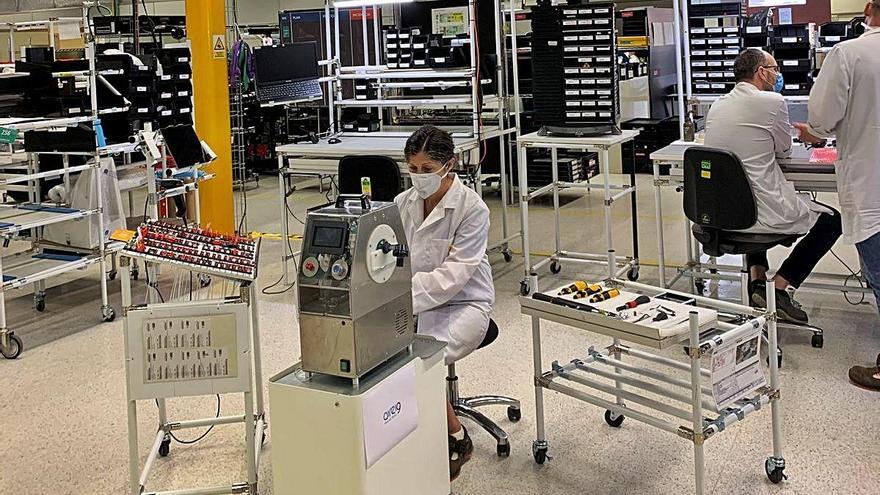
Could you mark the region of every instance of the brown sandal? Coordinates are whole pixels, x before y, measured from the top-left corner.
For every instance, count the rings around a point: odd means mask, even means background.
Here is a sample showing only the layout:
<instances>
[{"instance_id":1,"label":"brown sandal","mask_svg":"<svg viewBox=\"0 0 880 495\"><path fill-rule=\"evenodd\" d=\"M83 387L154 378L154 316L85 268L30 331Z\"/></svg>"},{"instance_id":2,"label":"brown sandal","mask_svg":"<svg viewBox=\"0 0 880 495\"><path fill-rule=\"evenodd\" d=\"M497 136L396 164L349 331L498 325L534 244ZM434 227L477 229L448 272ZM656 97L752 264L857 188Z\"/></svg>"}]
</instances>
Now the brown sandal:
<instances>
[{"instance_id":1,"label":"brown sandal","mask_svg":"<svg viewBox=\"0 0 880 495\"><path fill-rule=\"evenodd\" d=\"M459 476L462 466L469 461L473 453L473 445L466 429L462 426L464 433L464 438L459 440L451 435L448 436L450 461L450 481L454 481Z\"/></svg>"}]
</instances>

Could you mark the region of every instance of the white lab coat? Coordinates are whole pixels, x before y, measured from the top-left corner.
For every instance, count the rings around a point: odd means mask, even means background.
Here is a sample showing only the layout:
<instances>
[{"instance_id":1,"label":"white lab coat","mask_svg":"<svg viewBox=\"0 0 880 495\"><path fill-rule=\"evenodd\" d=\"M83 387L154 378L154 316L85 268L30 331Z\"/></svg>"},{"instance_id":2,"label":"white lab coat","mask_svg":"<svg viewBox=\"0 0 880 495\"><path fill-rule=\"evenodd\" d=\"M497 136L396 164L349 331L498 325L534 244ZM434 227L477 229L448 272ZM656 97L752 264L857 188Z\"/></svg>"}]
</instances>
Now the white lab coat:
<instances>
[{"instance_id":1,"label":"white lab coat","mask_svg":"<svg viewBox=\"0 0 880 495\"><path fill-rule=\"evenodd\" d=\"M476 349L486 335L489 323L489 314L494 303L494 286L486 252L489 227L489 210L481 198L472 190L466 187L456 175L453 184L435 208L424 219L424 202L412 187L394 198L400 211L409 246L412 273L413 310L418 318L418 333L432 336L447 343L445 360L447 364L453 363Z\"/></svg>"},{"instance_id":2,"label":"white lab coat","mask_svg":"<svg viewBox=\"0 0 880 495\"><path fill-rule=\"evenodd\" d=\"M843 234L851 243L859 243L880 232L880 28L874 28L857 39L844 42L835 46L826 58L810 95L809 106L809 131L819 137L837 136L838 160L836 166L836 174L842 219Z\"/></svg>"},{"instance_id":3,"label":"white lab coat","mask_svg":"<svg viewBox=\"0 0 880 495\"><path fill-rule=\"evenodd\" d=\"M730 151L737 155L742 162L756 200L757 210L757 223L745 232L757 233L806 234L816 222L820 212L831 212L798 194L791 183L787 181L777 161L790 155L792 145L791 132L787 105L782 95L772 92L762 91L750 83L739 82L733 90L713 103L707 115L705 135L705 145Z\"/></svg>"}]
</instances>

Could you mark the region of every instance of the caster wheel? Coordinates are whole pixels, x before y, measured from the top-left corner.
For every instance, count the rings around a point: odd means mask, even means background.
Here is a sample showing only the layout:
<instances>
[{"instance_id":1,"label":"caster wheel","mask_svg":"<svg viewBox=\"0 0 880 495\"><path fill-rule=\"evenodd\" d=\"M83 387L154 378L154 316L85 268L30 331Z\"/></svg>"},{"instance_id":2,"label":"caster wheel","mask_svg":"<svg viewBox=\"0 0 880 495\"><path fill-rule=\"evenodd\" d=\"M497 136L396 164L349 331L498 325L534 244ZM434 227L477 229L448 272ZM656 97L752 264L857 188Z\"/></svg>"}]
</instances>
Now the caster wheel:
<instances>
[{"instance_id":1,"label":"caster wheel","mask_svg":"<svg viewBox=\"0 0 880 495\"><path fill-rule=\"evenodd\" d=\"M617 428L621 427L622 423L624 422L625 416L621 415L614 417L612 412L608 410L605 410L604 418L607 424L612 427Z\"/></svg>"},{"instance_id":2,"label":"caster wheel","mask_svg":"<svg viewBox=\"0 0 880 495\"><path fill-rule=\"evenodd\" d=\"M811 339L811 344L813 348L822 348L824 345L824 338L822 334L814 334Z\"/></svg>"},{"instance_id":3,"label":"caster wheel","mask_svg":"<svg viewBox=\"0 0 880 495\"><path fill-rule=\"evenodd\" d=\"M167 439L162 441L160 445L159 452L158 452L161 457L166 457L169 455L170 451L170 439Z\"/></svg>"},{"instance_id":4,"label":"caster wheel","mask_svg":"<svg viewBox=\"0 0 880 495\"><path fill-rule=\"evenodd\" d=\"M107 308L104 310L102 310L102 318L104 322L111 322L115 320L115 311L111 308Z\"/></svg>"},{"instance_id":5,"label":"caster wheel","mask_svg":"<svg viewBox=\"0 0 880 495\"><path fill-rule=\"evenodd\" d=\"M510 406L507 410L507 414L508 418L511 422L518 422L521 418L521 409Z\"/></svg>"},{"instance_id":6,"label":"caster wheel","mask_svg":"<svg viewBox=\"0 0 880 495\"><path fill-rule=\"evenodd\" d=\"M702 294L705 290L705 283L701 281L699 282L695 282L694 286L698 294Z\"/></svg>"},{"instance_id":7,"label":"caster wheel","mask_svg":"<svg viewBox=\"0 0 880 495\"><path fill-rule=\"evenodd\" d=\"M8 333L8 342L6 346L0 345L0 354L7 359L16 359L20 355L23 350L23 345L21 339L13 333Z\"/></svg>"},{"instance_id":8,"label":"caster wheel","mask_svg":"<svg viewBox=\"0 0 880 495\"><path fill-rule=\"evenodd\" d=\"M777 484L781 483L785 479L788 477L784 474L784 467L779 467L776 462L772 459L768 459L765 463L765 471L769 479L772 483Z\"/></svg>"},{"instance_id":9,"label":"caster wheel","mask_svg":"<svg viewBox=\"0 0 880 495\"><path fill-rule=\"evenodd\" d=\"M108 280L110 280L112 281L116 279L117 275L117 271L115 270L110 270L112 271L108 272Z\"/></svg>"},{"instance_id":10,"label":"caster wheel","mask_svg":"<svg viewBox=\"0 0 880 495\"><path fill-rule=\"evenodd\" d=\"M207 275L201 274L199 276L199 281L200 287L204 288L210 285L211 283L211 277Z\"/></svg>"},{"instance_id":11,"label":"caster wheel","mask_svg":"<svg viewBox=\"0 0 880 495\"><path fill-rule=\"evenodd\" d=\"M637 268L633 268L628 271L627 276L628 280L634 282L638 280L639 276L639 271Z\"/></svg>"},{"instance_id":12,"label":"caster wheel","mask_svg":"<svg viewBox=\"0 0 880 495\"><path fill-rule=\"evenodd\" d=\"M560 264L558 262L554 261L550 263L550 272L554 274L558 274L560 273L562 268Z\"/></svg>"},{"instance_id":13,"label":"caster wheel","mask_svg":"<svg viewBox=\"0 0 880 495\"><path fill-rule=\"evenodd\" d=\"M511 262L513 258L512 253L509 251L505 251L504 250L503 255L505 262Z\"/></svg>"},{"instance_id":14,"label":"caster wheel","mask_svg":"<svg viewBox=\"0 0 880 495\"><path fill-rule=\"evenodd\" d=\"M509 442L504 444L498 444L497 447L497 455L500 457L505 457L505 458L510 456L510 446Z\"/></svg>"},{"instance_id":15,"label":"caster wheel","mask_svg":"<svg viewBox=\"0 0 880 495\"><path fill-rule=\"evenodd\" d=\"M521 281L520 286L520 294L523 296L528 296L530 293L530 287L528 282L526 281Z\"/></svg>"},{"instance_id":16,"label":"caster wheel","mask_svg":"<svg viewBox=\"0 0 880 495\"><path fill-rule=\"evenodd\" d=\"M42 312L44 311L46 306L45 304L45 300L40 299L35 301L35 310L38 312Z\"/></svg>"},{"instance_id":17,"label":"caster wheel","mask_svg":"<svg viewBox=\"0 0 880 495\"><path fill-rule=\"evenodd\" d=\"M542 448L543 449L536 449L534 453L534 457L536 464L543 465L546 461L548 457L547 454L547 450Z\"/></svg>"}]
</instances>

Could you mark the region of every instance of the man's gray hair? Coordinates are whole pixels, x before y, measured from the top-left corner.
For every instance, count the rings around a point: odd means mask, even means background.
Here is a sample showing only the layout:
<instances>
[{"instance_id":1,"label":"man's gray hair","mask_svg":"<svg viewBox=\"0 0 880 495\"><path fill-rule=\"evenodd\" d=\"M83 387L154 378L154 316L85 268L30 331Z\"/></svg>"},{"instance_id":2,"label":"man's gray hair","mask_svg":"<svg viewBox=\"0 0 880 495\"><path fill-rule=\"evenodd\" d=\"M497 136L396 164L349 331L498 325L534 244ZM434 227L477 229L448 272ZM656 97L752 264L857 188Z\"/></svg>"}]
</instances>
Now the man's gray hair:
<instances>
[{"instance_id":1,"label":"man's gray hair","mask_svg":"<svg viewBox=\"0 0 880 495\"><path fill-rule=\"evenodd\" d=\"M736 82L748 81L752 79L760 66L763 66L766 62L767 53L761 49L749 48L739 54L736 58L734 64L734 74ZM880 0L873 0L879 2Z\"/></svg>"}]
</instances>

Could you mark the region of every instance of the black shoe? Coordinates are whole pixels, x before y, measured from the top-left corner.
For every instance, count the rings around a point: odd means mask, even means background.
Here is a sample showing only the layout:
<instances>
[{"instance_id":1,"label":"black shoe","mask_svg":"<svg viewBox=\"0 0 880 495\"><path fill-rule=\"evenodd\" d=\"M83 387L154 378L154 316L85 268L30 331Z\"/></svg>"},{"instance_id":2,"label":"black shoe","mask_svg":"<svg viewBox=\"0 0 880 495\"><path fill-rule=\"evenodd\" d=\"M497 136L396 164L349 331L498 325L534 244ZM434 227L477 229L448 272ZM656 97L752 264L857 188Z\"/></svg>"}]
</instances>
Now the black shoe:
<instances>
[{"instance_id":1,"label":"black shoe","mask_svg":"<svg viewBox=\"0 0 880 495\"><path fill-rule=\"evenodd\" d=\"M766 280L753 280L749 282L749 287L748 291L749 295L749 305L753 307L766 308L765 298L766 292Z\"/></svg>"},{"instance_id":2,"label":"black shoe","mask_svg":"<svg viewBox=\"0 0 880 495\"><path fill-rule=\"evenodd\" d=\"M787 291L775 288L776 308L777 314L780 320L791 323L803 325L808 323L808 316L806 312L802 310L799 304L791 298ZM755 307L766 308L766 284L762 281L755 281L750 283L751 301Z\"/></svg>"}]
</instances>

